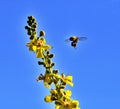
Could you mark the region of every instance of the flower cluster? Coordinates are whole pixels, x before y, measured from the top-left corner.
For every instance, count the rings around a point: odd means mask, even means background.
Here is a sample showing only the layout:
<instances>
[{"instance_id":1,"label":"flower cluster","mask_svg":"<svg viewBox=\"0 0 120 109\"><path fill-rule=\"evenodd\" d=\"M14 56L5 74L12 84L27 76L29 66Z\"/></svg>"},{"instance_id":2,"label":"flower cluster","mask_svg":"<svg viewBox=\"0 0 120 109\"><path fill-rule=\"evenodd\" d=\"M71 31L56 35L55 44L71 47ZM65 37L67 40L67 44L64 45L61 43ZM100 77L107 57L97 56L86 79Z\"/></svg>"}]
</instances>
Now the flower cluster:
<instances>
[{"instance_id":1,"label":"flower cluster","mask_svg":"<svg viewBox=\"0 0 120 109\"><path fill-rule=\"evenodd\" d=\"M42 65L45 69L45 70L44 74L40 74L37 78L37 82L42 81L43 81L45 87L47 88L51 88L51 84L54 84L55 88L54 89L50 89L50 95L49 95L44 98L45 102L54 102L55 104L55 108L58 109L80 109L78 105L79 105L79 102L76 100L71 99L72 92L69 90L67 90L65 89L67 84L71 86L73 86L74 85L72 81L73 80L72 76L68 75L66 77L64 73L60 74L58 70L53 68L55 65L54 61L53 63L52 60L53 56L54 58L54 54L51 54L49 50L53 47L52 46L47 44L46 41L45 37L44 39L45 33L42 29L40 32L37 38L37 31L36 33L37 24L35 18L32 16L28 16L28 22L27 20L28 26L25 26L25 30L26 29L28 34L30 37L30 43L29 41L26 45L29 49L29 50L34 52L35 53L37 58L40 58L39 62L38 60L38 65Z\"/></svg>"}]
</instances>

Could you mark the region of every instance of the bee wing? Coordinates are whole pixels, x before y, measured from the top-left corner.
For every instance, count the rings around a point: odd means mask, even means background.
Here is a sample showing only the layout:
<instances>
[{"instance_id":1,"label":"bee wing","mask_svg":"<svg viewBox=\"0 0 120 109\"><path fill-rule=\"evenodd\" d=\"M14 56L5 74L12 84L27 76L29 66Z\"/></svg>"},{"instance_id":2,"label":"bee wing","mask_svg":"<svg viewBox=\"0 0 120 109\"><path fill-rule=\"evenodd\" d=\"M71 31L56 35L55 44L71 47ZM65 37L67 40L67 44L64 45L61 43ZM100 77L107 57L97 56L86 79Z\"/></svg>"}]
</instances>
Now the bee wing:
<instances>
[{"instance_id":1,"label":"bee wing","mask_svg":"<svg viewBox=\"0 0 120 109\"><path fill-rule=\"evenodd\" d=\"M65 42L70 42L70 40L68 39L66 39Z\"/></svg>"},{"instance_id":2,"label":"bee wing","mask_svg":"<svg viewBox=\"0 0 120 109\"><path fill-rule=\"evenodd\" d=\"M79 37L77 38L81 41L87 40L87 37Z\"/></svg>"}]
</instances>

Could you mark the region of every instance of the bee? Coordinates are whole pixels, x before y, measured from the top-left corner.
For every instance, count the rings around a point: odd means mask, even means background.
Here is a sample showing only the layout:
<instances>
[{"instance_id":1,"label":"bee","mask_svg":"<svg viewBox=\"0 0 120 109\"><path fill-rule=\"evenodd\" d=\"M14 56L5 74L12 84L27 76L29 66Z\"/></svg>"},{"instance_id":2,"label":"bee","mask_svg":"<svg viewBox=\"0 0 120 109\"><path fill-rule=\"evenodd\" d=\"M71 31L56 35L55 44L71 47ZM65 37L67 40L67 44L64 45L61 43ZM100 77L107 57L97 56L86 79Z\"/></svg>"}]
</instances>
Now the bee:
<instances>
[{"instance_id":1,"label":"bee","mask_svg":"<svg viewBox=\"0 0 120 109\"><path fill-rule=\"evenodd\" d=\"M71 36L70 38L65 40L65 42L67 42L71 41L71 46L75 48L76 48L76 46L78 42L79 41L83 41L87 39L87 37L83 37Z\"/></svg>"}]
</instances>

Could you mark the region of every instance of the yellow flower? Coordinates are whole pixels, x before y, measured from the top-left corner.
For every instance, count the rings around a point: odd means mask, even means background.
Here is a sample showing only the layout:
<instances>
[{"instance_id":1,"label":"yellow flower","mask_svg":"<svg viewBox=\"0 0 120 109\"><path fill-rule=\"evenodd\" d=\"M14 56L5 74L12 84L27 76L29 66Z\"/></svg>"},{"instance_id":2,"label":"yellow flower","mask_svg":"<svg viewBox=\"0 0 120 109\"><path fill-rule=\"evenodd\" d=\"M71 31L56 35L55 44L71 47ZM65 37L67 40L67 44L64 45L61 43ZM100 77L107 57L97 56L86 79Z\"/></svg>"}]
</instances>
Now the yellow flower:
<instances>
[{"instance_id":1,"label":"yellow flower","mask_svg":"<svg viewBox=\"0 0 120 109\"><path fill-rule=\"evenodd\" d=\"M73 94L72 93L70 90L65 90L66 96L69 97Z\"/></svg>"},{"instance_id":2,"label":"yellow flower","mask_svg":"<svg viewBox=\"0 0 120 109\"><path fill-rule=\"evenodd\" d=\"M36 52L36 57L39 58L44 58L44 56L43 52L46 50L48 50L52 48L50 45L46 44L46 42L45 38L36 38L38 39L35 38L32 40L28 43L27 42L27 46L28 46L30 51L32 51Z\"/></svg>"},{"instance_id":3,"label":"yellow flower","mask_svg":"<svg viewBox=\"0 0 120 109\"><path fill-rule=\"evenodd\" d=\"M52 102L51 97L52 96L47 96L44 98L45 102Z\"/></svg>"},{"instance_id":4,"label":"yellow flower","mask_svg":"<svg viewBox=\"0 0 120 109\"><path fill-rule=\"evenodd\" d=\"M30 48L28 49L31 51L36 51L36 47L37 39L35 37L34 39L30 41L30 42L25 45Z\"/></svg>"},{"instance_id":5,"label":"yellow flower","mask_svg":"<svg viewBox=\"0 0 120 109\"><path fill-rule=\"evenodd\" d=\"M60 106L56 105L55 104L55 109L59 109Z\"/></svg>"},{"instance_id":6,"label":"yellow flower","mask_svg":"<svg viewBox=\"0 0 120 109\"><path fill-rule=\"evenodd\" d=\"M78 107L79 103L77 100L73 100L71 101L72 100L63 102L63 104L61 105L56 105L56 109L81 109Z\"/></svg>"},{"instance_id":7,"label":"yellow flower","mask_svg":"<svg viewBox=\"0 0 120 109\"><path fill-rule=\"evenodd\" d=\"M72 80L72 76L68 76L70 75L66 76L65 75L63 76L62 77L62 81L70 85L71 86L73 86Z\"/></svg>"},{"instance_id":8,"label":"yellow flower","mask_svg":"<svg viewBox=\"0 0 120 109\"><path fill-rule=\"evenodd\" d=\"M75 109L81 109L77 106L79 106L79 101L77 100L72 100L72 107Z\"/></svg>"},{"instance_id":9,"label":"yellow flower","mask_svg":"<svg viewBox=\"0 0 120 109\"><path fill-rule=\"evenodd\" d=\"M61 76L58 74L51 74L57 79L61 79Z\"/></svg>"},{"instance_id":10,"label":"yellow flower","mask_svg":"<svg viewBox=\"0 0 120 109\"><path fill-rule=\"evenodd\" d=\"M44 85L46 88L50 88L49 82L50 84L52 80L50 74L45 74L44 81Z\"/></svg>"},{"instance_id":11,"label":"yellow flower","mask_svg":"<svg viewBox=\"0 0 120 109\"><path fill-rule=\"evenodd\" d=\"M57 107L57 109L72 109L71 102L72 101L67 101L63 102L63 104L55 107Z\"/></svg>"},{"instance_id":12,"label":"yellow flower","mask_svg":"<svg viewBox=\"0 0 120 109\"><path fill-rule=\"evenodd\" d=\"M54 89L49 92L52 94L57 94L58 93L57 90Z\"/></svg>"}]
</instances>

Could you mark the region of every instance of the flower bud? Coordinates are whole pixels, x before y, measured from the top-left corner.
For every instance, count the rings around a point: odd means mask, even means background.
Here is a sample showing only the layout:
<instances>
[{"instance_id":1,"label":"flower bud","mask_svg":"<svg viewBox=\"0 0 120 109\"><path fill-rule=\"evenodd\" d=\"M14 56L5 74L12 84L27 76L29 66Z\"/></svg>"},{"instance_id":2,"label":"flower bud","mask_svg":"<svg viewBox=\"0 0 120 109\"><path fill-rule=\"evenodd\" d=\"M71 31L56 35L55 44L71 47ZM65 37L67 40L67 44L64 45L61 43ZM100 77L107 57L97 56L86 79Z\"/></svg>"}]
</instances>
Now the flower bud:
<instances>
[{"instance_id":1,"label":"flower bud","mask_svg":"<svg viewBox=\"0 0 120 109\"><path fill-rule=\"evenodd\" d=\"M48 64L51 64L51 60L49 59L47 59Z\"/></svg>"},{"instance_id":2,"label":"flower bud","mask_svg":"<svg viewBox=\"0 0 120 109\"><path fill-rule=\"evenodd\" d=\"M27 26L25 26L25 29L28 29L26 30L31 29Z\"/></svg>"},{"instance_id":3,"label":"flower bud","mask_svg":"<svg viewBox=\"0 0 120 109\"><path fill-rule=\"evenodd\" d=\"M60 101L56 100L58 101L55 101L55 104L58 105L62 105Z\"/></svg>"},{"instance_id":4,"label":"flower bud","mask_svg":"<svg viewBox=\"0 0 120 109\"><path fill-rule=\"evenodd\" d=\"M55 95L56 93L57 95L57 90L56 89L52 89L50 92L50 93Z\"/></svg>"},{"instance_id":5,"label":"flower bud","mask_svg":"<svg viewBox=\"0 0 120 109\"><path fill-rule=\"evenodd\" d=\"M44 98L45 102L52 102L51 97L52 96L47 96Z\"/></svg>"},{"instance_id":6,"label":"flower bud","mask_svg":"<svg viewBox=\"0 0 120 109\"><path fill-rule=\"evenodd\" d=\"M57 97L53 96L51 96L51 100L54 101L54 100L58 100Z\"/></svg>"},{"instance_id":7,"label":"flower bud","mask_svg":"<svg viewBox=\"0 0 120 109\"><path fill-rule=\"evenodd\" d=\"M30 36L30 40L33 40L34 36Z\"/></svg>"},{"instance_id":8,"label":"flower bud","mask_svg":"<svg viewBox=\"0 0 120 109\"><path fill-rule=\"evenodd\" d=\"M51 72L48 70L46 70L46 73L49 74Z\"/></svg>"},{"instance_id":9,"label":"flower bud","mask_svg":"<svg viewBox=\"0 0 120 109\"><path fill-rule=\"evenodd\" d=\"M26 22L29 24L27 25L31 26L32 25L32 21L30 20Z\"/></svg>"},{"instance_id":10,"label":"flower bud","mask_svg":"<svg viewBox=\"0 0 120 109\"><path fill-rule=\"evenodd\" d=\"M38 61L39 66L40 65L44 65L44 62Z\"/></svg>"},{"instance_id":11,"label":"flower bud","mask_svg":"<svg viewBox=\"0 0 120 109\"><path fill-rule=\"evenodd\" d=\"M56 84L57 84L59 80L57 80L57 79L53 81L55 85Z\"/></svg>"},{"instance_id":12,"label":"flower bud","mask_svg":"<svg viewBox=\"0 0 120 109\"><path fill-rule=\"evenodd\" d=\"M28 16L28 20L31 20L35 18L32 16Z\"/></svg>"},{"instance_id":13,"label":"flower bud","mask_svg":"<svg viewBox=\"0 0 120 109\"><path fill-rule=\"evenodd\" d=\"M65 87L65 85L61 85L60 88L60 89L64 89Z\"/></svg>"},{"instance_id":14,"label":"flower bud","mask_svg":"<svg viewBox=\"0 0 120 109\"><path fill-rule=\"evenodd\" d=\"M58 70L53 70L53 73L56 74L58 73Z\"/></svg>"},{"instance_id":15,"label":"flower bud","mask_svg":"<svg viewBox=\"0 0 120 109\"><path fill-rule=\"evenodd\" d=\"M54 56L54 54L50 54L49 57L49 58L53 58Z\"/></svg>"},{"instance_id":16,"label":"flower bud","mask_svg":"<svg viewBox=\"0 0 120 109\"><path fill-rule=\"evenodd\" d=\"M36 29L34 28L30 29L33 31L36 31Z\"/></svg>"},{"instance_id":17,"label":"flower bud","mask_svg":"<svg viewBox=\"0 0 120 109\"><path fill-rule=\"evenodd\" d=\"M27 33L29 35L31 35L31 31L29 29Z\"/></svg>"},{"instance_id":18,"label":"flower bud","mask_svg":"<svg viewBox=\"0 0 120 109\"><path fill-rule=\"evenodd\" d=\"M47 84L50 85L52 84L52 81L51 81Z\"/></svg>"},{"instance_id":19,"label":"flower bud","mask_svg":"<svg viewBox=\"0 0 120 109\"><path fill-rule=\"evenodd\" d=\"M45 36L45 31L41 30L40 32L40 36Z\"/></svg>"},{"instance_id":20,"label":"flower bud","mask_svg":"<svg viewBox=\"0 0 120 109\"><path fill-rule=\"evenodd\" d=\"M51 67L55 66L55 63L53 63L52 62Z\"/></svg>"},{"instance_id":21,"label":"flower bud","mask_svg":"<svg viewBox=\"0 0 120 109\"><path fill-rule=\"evenodd\" d=\"M47 51L47 55L51 52Z\"/></svg>"},{"instance_id":22,"label":"flower bud","mask_svg":"<svg viewBox=\"0 0 120 109\"><path fill-rule=\"evenodd\" d=\"M66 83L64 82L62 82L62 85L66 85Z\"/></svg>"},{"instance_id":23,"label":"flower bud","mask_svg":"<svg viewBox=\"0 0 120 109\"><path fill-rule=\"evenodd\" d=\"M33 18L32 21L32 23L35 23L35 18Z\"/></svg>"},{"instance_id":24,"label":"flower bud","mask_svg":"<svg viewBox=\"0 0 120 109\"><path fill-rule=\"evenodd\" d=\"M33 28L37 28L37 24L35 22L32 26Z\"/></svg>"}]
</instances>

